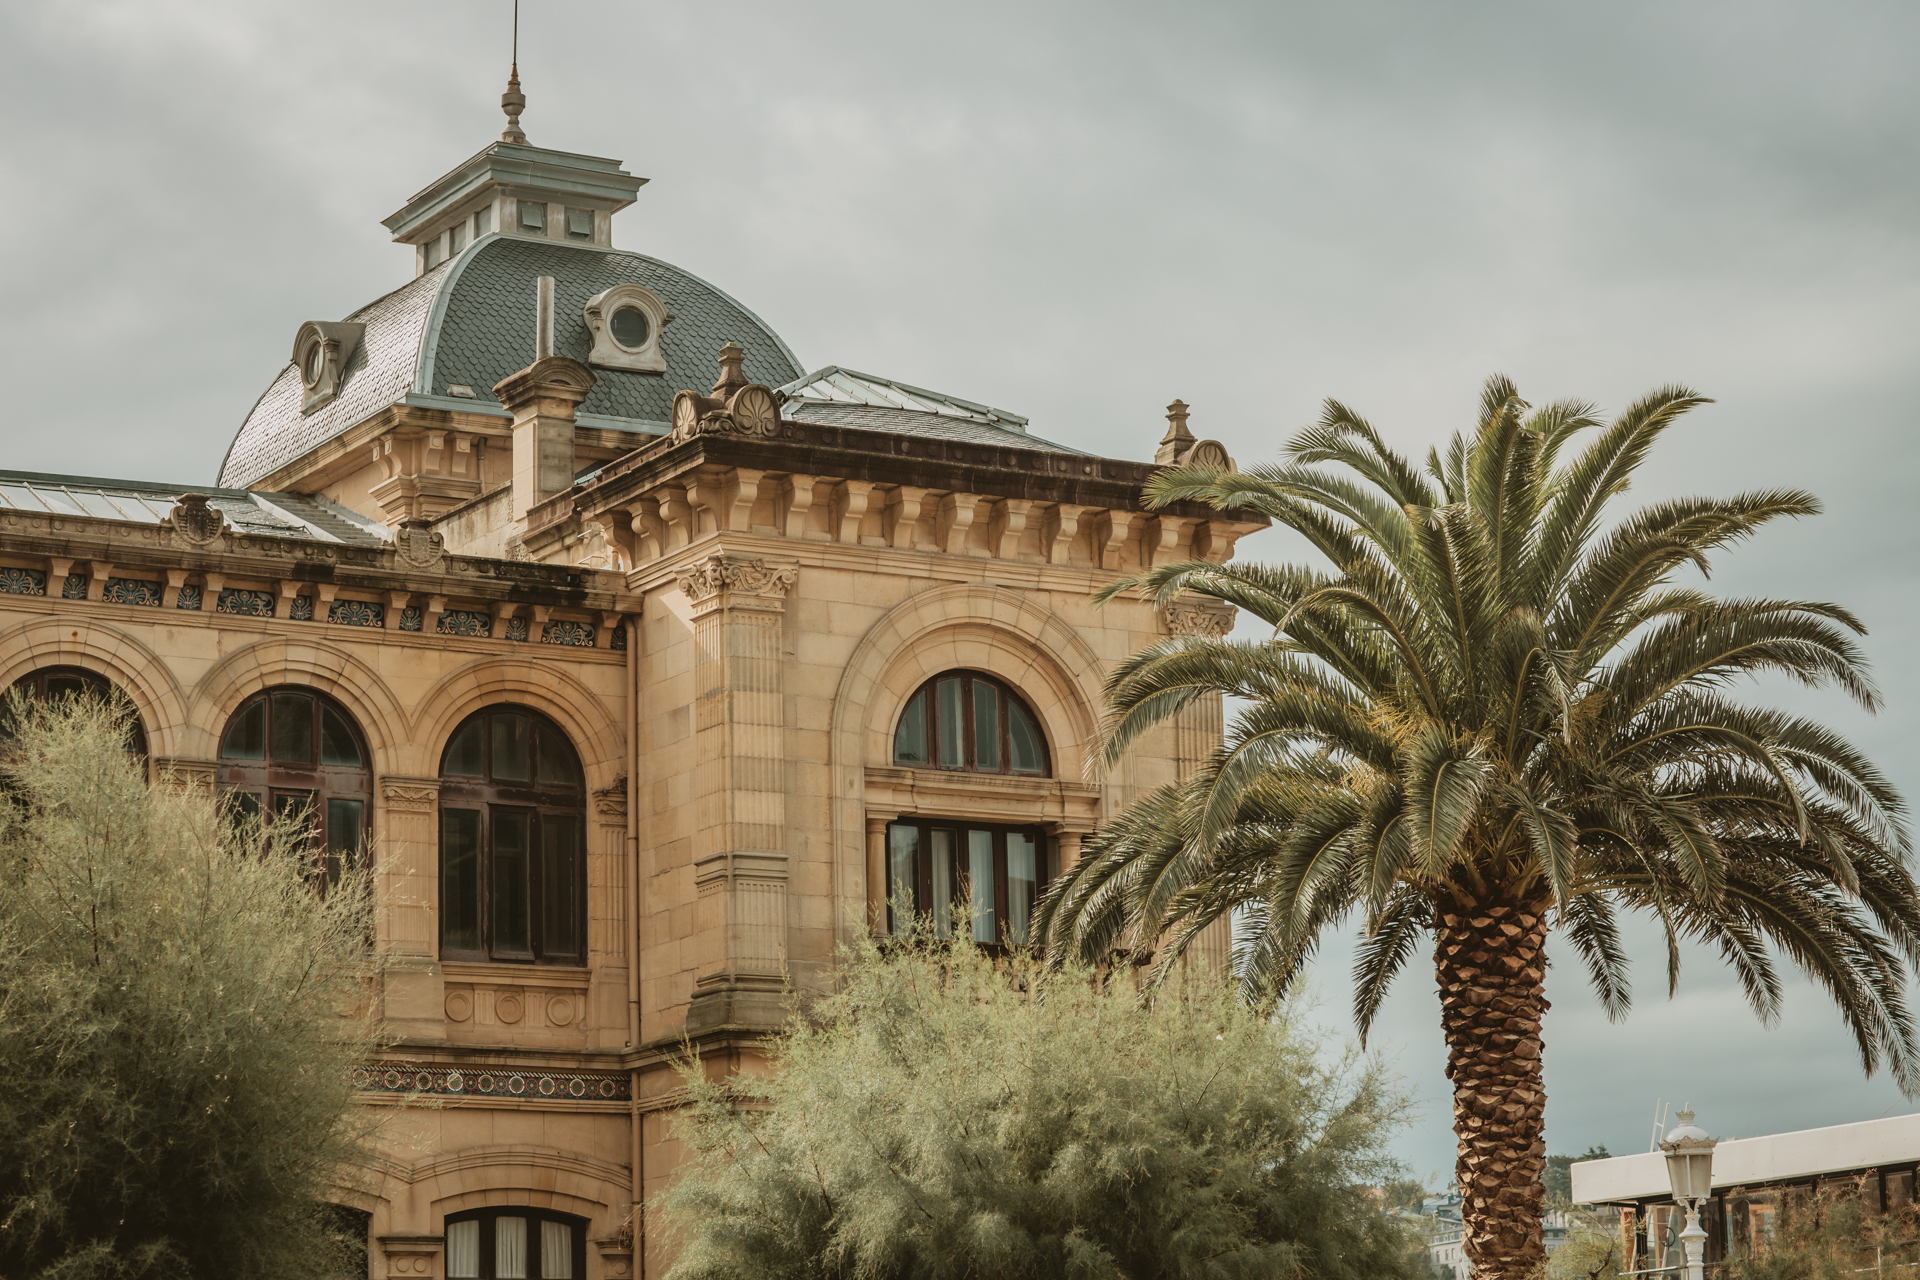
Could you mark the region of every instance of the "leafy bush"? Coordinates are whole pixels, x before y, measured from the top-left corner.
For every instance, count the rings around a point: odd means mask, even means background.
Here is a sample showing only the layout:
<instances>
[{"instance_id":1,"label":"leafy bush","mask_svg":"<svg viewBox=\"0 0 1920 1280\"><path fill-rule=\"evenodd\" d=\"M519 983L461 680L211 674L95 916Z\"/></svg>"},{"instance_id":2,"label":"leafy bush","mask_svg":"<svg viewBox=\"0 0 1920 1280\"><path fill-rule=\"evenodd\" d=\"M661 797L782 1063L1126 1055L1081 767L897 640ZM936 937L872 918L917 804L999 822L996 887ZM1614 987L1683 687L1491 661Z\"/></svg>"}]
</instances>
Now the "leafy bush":
<instances>
[{"instance_id":1,"label":"leafy bush","mask_svg":"<svg viewBox=\"0 0 1920 1280\"><path fill-rule=\"evenodd\" d=\"M1251 1015L1226 986L1195 981L1146 1005L1126 981L1103 984L1082 968L1053 973L1023 954L995 962L968 943L949 944L921 935L883 949L866 942L844 955L839 993L806 1010L775 1043L768 1076L709 1081L694 1061L684 1073L691 1103L678 1127L690 1157L664 1201L680 1252L668 1280L875 1277L1113 1280L1164 1276L1390 1280L1424 1273L1412 1235L1382 1212L1370 1187L1396 1171L1384 1148L1406 1107L1375 1062L1349 1057L1330 1063L1292 1021Z\"/></svg>"},{"instance_id":2,"label":"leafy bush","mask_svg":"<svg viewBox=\"0 0 1920 1280\"><path fill-rule=\"evenodd\" d=\"M13 695L0 713L0 955L0 1141L0 1275L58 1280L339 1275L353 1251L326 1203L354 1160L366 1115L352 1101L347 1070L372 1046L367 984L376 977L365 874L349 875L322 896L309 876L306 833L294 824L235 823L211 798L148 782L126 748L126 713L89 699L33 704Z\"/></svg>"}]
</instances>

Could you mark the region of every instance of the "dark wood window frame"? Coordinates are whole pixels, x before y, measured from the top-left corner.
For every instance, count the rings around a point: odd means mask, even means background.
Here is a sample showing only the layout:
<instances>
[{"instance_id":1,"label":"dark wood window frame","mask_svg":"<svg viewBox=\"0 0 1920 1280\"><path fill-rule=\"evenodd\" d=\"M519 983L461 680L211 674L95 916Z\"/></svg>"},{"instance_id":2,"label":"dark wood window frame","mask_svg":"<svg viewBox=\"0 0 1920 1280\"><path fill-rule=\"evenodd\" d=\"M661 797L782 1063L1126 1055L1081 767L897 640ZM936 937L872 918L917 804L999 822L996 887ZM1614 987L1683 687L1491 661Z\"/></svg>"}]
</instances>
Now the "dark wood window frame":
<instances>
[{"instance_id":1,"label":"dark wood window frame","mask_svg":"<svg viewBox=\"0 0 1920 1280\"><path fill-rule=\"evenodd\" d=\"M505 1275L522 1277L526 1280L564 1280L561 1276L547 1276L542 1264L541 1223L552 1222L570 1227L571 1259L569 1280L585 1280L587 1220L578 1216L525 1206L496 1206L449 1215L443 1221L447 1252L445 1271L450 1280L501 1280L502 1275L497 1254L497 1219L518 1218L525 1220L525 1255L518 1270L509 1267ZM464 1222L478 1222L477 1263L470 1275L454 1273L461 1260L453 1256L453 1228Z\"/></svg>"},{"instance_id":2,"label":"dark wood window frame","mask_svg":"<svg viewBox=\"0 0 1920 1280\"><path fill-rule=\"evenodd\" d=\"M243 814L310 812L316 856L314 872L317 879L336 880L345 860L361 857L370 846L373 812L371 755L365 737L351 713L329 695L305 686L281 685L253 693L236 708L222 730L216 776L219 793L235 797L236 812Z\"/></svg>"},{"instance_id":3,"label":"dark wood window frame","mask_svg":"<svg viewBox=\"0 0 1920 1280\"><path fill-rule=\"evenodd\" d=\"M148 744L142 721L130 695L122 688L103 675L85 668L70 666L49 666L32 671L16 680L10 688L23 690L36 698L84 693L98 695L109 700L122 699L131 712L130 719L129 749L144 762L148 755Z\"/></svg>"},{"instance_id":4,"label":"dark wood window frame","mask_svg":"<svg viewBox=\"0 0 1920 1280\"><path fill-rule=\"evenodd\" d=\"M905 703L893 737L893 763L898 766L1038 777L1050 776L1050 754L1041 722L1023 697L1004 681L968 669L942 672L924 683ZM979 712L988 690L994 706L994 724L982 727ZM1032 762L1024 767L1016 767L1017 747L1031 753Z\"/></svg>"},{"instance_id":5,"label":"dark wood window frame","mask_svg":"<svg viewBox=\"0 0 1920 1280\"><path fill-rule=\"evenodd\" d=\"M885 853L889 932L897 937L907 923L898 917L898 905L903 895L916 913L933 918L936 934L946 936L950 915L943 919L939 909L972 901L974 833L986 835L992 875L991 924L983 924L978 911L974 917L975 941L994 948L1030 942L1031 917L1050 879L1051 849L1047 834L1038 826L989 823L957 818L914 816L899 819L887 825ZM1020 919L1020 904L1011 898L1017 883L1009 877L1009 847L1013 836L1032 841L1033 875L1024 906L1025 920Z\"/></svg>"},{"instance_id":6,"label":"dark wood window frame","mask_svg":"<svg viewBox=\"0 0 1920 1280\"><path fill-rule=\"evenodd\" d=\"M549 718L526 706L499 703L469 715L451 734L441 756L438 842L440 853L440 950L443 959L467 962L585 966L587 959L586 886L586 796L580 758L563 731ZM524 771L527 777L500 776Z\"/></svg>"}]
</instances>

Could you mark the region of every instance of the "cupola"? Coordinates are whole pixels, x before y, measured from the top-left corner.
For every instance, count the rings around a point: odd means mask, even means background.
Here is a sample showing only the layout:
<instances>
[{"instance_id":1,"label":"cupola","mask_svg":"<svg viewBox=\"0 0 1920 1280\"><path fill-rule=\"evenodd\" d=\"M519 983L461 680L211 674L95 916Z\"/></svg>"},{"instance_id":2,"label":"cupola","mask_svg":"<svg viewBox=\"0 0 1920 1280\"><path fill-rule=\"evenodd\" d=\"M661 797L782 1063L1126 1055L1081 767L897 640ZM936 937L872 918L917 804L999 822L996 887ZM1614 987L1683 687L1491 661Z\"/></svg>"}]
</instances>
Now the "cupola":
<instances>
[{"instance_id":1,"label":"cupola","mask_svg":"<svg viewBox=\"0 0 1920 1280\"><path fill-rule=\"evenodd\" d=\"M615 160L543 148L529 144L517 121L526 104L515 69L502 103L510 125L501 137L412 197L401 209L383 221L395 241L416 246L416 277L458 253L468 244L490 233L604 248L611 247L611 215L631 204L646 179L633 177Z\"/></svg>"}]
</instances>

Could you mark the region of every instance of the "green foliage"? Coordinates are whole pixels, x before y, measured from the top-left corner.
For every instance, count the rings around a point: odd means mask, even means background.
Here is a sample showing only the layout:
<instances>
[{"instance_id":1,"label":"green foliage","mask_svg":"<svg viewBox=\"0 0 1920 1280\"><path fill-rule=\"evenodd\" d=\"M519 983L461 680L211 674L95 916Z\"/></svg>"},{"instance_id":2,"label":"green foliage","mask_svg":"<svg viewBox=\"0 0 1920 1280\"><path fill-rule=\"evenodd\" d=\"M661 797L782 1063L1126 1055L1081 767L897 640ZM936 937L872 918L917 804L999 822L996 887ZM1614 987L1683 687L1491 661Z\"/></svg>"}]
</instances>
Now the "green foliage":
<instances>
[{"instance_id":1,"label":"green foliage","mask_svg":"<svg viewBox=\"0 0 1920 1280\"><path fill-rule=\"evenodd\" d=\"M1133 592L1165 605L1187 592L1232 603L1268 631L1252 641L1176 635L1145 649L1111 671L1104 764L1196 699L1226 695L1240 707L1218 752L1185 780L1150 793L1083 847L1082 861L1049 892L1036 925L1054 953L1096 960L1114 948L1157 949L1162 976L1204 929L1231 913L1241 922L1238 968L1255 995L1287 991L1330 926L1361 920L1353 1010L1364 1035L1389 985L1453 903L1547 911L1611 1016L1625 1016L1631 995L1617 914L1641 911L1664 929L1671 991L1684 937L1716 949L1735 971L1756 1014L1774 1020L1784 993L1779 956L1798 966L1833 998L1868 1072L1885 1065L1904 1090L1920 1090L1920 1050L1904 983L1920 959L1920 914L1901 795L1869 758L1822 724L1736 700L1731 687L1759 674L1839 689L1871 711L1880 705L1856 637L1865 629L1844 607L1810 600L1715 598L1695 583L1713 557L1779 520L1817 514L1817 499L1797 489L1664 501L1614 519L1609 512L1659 439L1704 400L1684 387L1661 388L1605 424L1583 403L1531 407L1499 376L1486 384L1477 425L1418 466L1337 401L1272 464L1240 473L1172 468L1148 482L1147 499L1254 511L1305 537L1325 565L1174 563L1102 588L1102 600Z\"/></svg>"},{"instance_id":2,"label":"green foliage","mask_svg":"<svg viewBox=\"0 0 1920 1280\"><path fill-rule=\"evenodd\" d=\"M1589 1147L1587 1151L1579 1155L1548 1155L1542 1181L1550 1204L1564 1205L1570 1202L1572 1197L1571 1168L1572 1163L1611 1158L1605 1145Z\"/></svg>"},{"instance_id":3,"label":"green foliage","mask_svg":"<svg viewBox=\"0 0 1920 1280\"><path fill-rule=\"evenodd\" d=\"M1382 1186L1382 1208L1418 1211L1422 1208L1424 1200L1430 1193L1420 1180L1411 1178L1388 1179Z\"/></svg>"},{"instance_id":4,"label":"green foliage","mask_svg":"<svg viewBox=\"0 0 1920 1280\"><path fill-rule=\"evenodd\" d=\"M1392 1280L1421 1274L1412 1237L1375 1204L1367 1187L1395 1171L1384 1147L1406 1107L1375 1063L1350 1056L1330 1064L1292 1020L1255 1017L1223 983L1192 981L1146 1004L1125 980L1104 985L1078 967L1051 973L1025 955L993 962L969 943L944 944L923 934L883 951L869 941L844 955L839 993L809 1008L774 1045L770 1075L711 1083L695 1063L685 1072L691 1105L678 1126L690 1159L663 1201L680 1253L668 1280L972 1279L1111 1280L1133 1277Z\"/></svg>"},{"instance_id":5,"label":"green foliage","mask_svg":"<svg viewBox=\"0 0 1920 1280\"><path fill-rule=\"evenodd\" d=\"M1736 1249L1719 1275L1728 1280L1839 1280L1863 1270L1870 1274L1911 1275L1920 1258L1920 1217L1910 1206L1885 1215L1870 1211L1856 1195L1829 1190L1817 1196L1797 1192L1784 1195L1774 1215L1770 1230L1745 1249Z\"/></svg>"},{"instance_id":6,"label":"green foliage","mask_svg":"<svg viewBox=\"0 0 1920 1280\"><path fill-rule=\"evenodd\" d=\"M185 1280L228 1276L337 1277L351 1252L326 1213L368 1121L349 1093L348 1067L372 1048L368 998L376 973L366 876L350 875L321 898L292 849L309 847L295 824L233 823L211 799L148 783L125 747L125 714L87 699L33 705L16 696L2 709L11 741L0 742L0 1080L0 1275L41 1280Z\"/></svg>"},{"instance_id":7,"label":"green foliage","mask_svg":"<svg viewBox=\"0 0 1920 1280\"><path fill-rule=\"evenodd\" d=\"M1569 1229L1564 1243L1548 1260L1541 1272L1541 1280L1615 1280L1625 1266L1616 1219L1608 1220L1589 1212L1575 1210L1569 1212Z\"/></svg>"}]
</instances>

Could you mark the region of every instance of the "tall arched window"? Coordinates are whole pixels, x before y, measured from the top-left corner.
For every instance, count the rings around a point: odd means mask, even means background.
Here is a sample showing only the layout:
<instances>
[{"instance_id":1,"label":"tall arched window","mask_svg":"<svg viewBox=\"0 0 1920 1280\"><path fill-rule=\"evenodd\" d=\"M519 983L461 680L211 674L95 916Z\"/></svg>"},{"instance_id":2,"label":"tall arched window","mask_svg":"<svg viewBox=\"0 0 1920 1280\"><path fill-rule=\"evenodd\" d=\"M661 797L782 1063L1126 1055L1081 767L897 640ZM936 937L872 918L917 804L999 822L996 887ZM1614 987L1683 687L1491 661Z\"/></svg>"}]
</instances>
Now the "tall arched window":
<instances>
[{"instance_id":1,"label":"tall arched window","mask_svg":"<svg viewBox=\"0 0 1920 1280\"><path fill-rule=\"evenodd\" d=\"M240 812L286 817L309 812L316 846L323 856L316 868L332 882L365 846L370 835L372 793L370 759L364 738L349 713L326 695L298 686L283 686L253 694L233 713L222 736L217 777L220 791L234 795Z\"/></svg>"},{"instance_id":2,"label":"tall arched window","mask_svg":"<svg viewBox=\"0 0 1920 1280\"><path fill-rule=\"evenodd\" d=\"M1046 744L1035 717L1018 695L999 680L973 672L957 671L942 674L924 684L907 703L895 730L893 758L896 765L993 773L1044 775L1049 771Z\"/></svg>"},{"instance_id":3,"label":"tall arched window","mask_svg":"<svg viewBox=\"0 0 1920 1280\"><path fill-rule=\"evenodd\" d=\"M129 710L128 746L134 754L144 759L147 753L147 740L141 720L128 695L106 678L94 672L79 667L55 666L34 671L16 681L12 687L33 698L49 698L94 697L122 705Z\"/></svg>"},{"instance_id":4,"label":"tall arched window","mask_svg":"<svg viewBox=\"0 0 1920 1280\"><path fill-rule=\"evenodd\" d=\"M903 904L931 919L936 933L947 937L957 913L969 918L973 939L984 944L1027 944L1033 906L1047 879L1046 840L1039 828L955 819L915 817L890 823L887 832L888 905L894 932L903 932L906 922L893 913ZM1016 692L999 680L972 671L950 671L928 680L908 701L895 728L893 758L895 765L966 772L1045 776L1049 768L1048 750L1037 719Z\"/></svg>"},{"instance_id":5,"label":"tall arched window","mask_svg":"<svg viewBox=\"0 0 1920 1280\"><path fill-rule=\"evenodd\" d=\"M585 1219L529 1207L513 1206L473 1210L446 1218L444 1225L446 1273L449 1280L585 1280Z\"/></svg>"},{"instance_id":6,"label":"tall arched window","mask_svg":"<svg viewBox=\"0 0 1920 1280\"><path fill-rule=\"evenodd\" d=\"M471 715L450 736L441 765L441 948L443 958L576 965L585 962L584 780L579 759L563 732L548 719L524 708L496 705Z\"/></svg>"}]
</instances>

